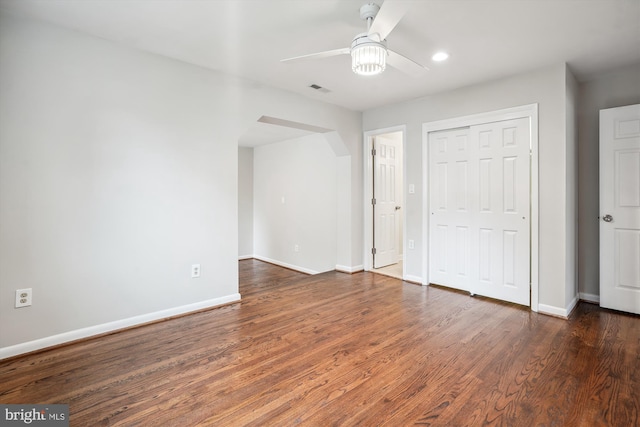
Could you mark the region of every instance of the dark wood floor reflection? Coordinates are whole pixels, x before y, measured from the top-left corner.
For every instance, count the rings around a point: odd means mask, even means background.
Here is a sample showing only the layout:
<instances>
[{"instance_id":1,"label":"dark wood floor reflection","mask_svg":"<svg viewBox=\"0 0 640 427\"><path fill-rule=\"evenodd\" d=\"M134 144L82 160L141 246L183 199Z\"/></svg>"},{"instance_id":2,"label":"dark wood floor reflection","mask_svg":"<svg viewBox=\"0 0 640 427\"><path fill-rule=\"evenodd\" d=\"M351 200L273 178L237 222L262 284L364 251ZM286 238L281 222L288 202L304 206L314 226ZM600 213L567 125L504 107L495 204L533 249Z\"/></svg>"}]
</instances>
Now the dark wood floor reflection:
<instances>
[{"instance_id":1,"label":"dark wood floor reflection","mask_svg":"<svg viewBox=\"0 0 640 427\"><path fill-rule=\"evenodd\" d=\"M253 260L239 262L242 302L11 360L0 362L0 403L69 403L71 426L130 425L309 426L389 425L464 426L637 426L640 422L640 317L604 310L589 304L580 304L569 321L533 313L522 307L434 287L422 287L380 275L365 273L350 275L332 272L309 276Z\"/></svg>"}]
</instances>

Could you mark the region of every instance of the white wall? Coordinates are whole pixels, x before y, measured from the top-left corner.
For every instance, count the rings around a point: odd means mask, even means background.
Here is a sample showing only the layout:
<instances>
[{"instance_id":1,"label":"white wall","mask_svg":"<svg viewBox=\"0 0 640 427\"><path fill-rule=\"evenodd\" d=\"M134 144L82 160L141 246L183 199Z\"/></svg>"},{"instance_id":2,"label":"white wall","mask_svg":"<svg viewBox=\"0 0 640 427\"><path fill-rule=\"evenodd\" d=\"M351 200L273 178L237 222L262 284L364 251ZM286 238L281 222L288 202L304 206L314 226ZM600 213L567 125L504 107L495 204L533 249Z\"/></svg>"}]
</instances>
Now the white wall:
<instances>
[{"instance_id":1,"label":"white wall","mask_svg":"<svg viewBox=\"0 0 640 427\"><path fill-rule=\"evenodd\" d=\"M408 250L405 254L405 274L423 278L422 265L423 249L421 244L422 228L422 141L421 128L423 123L535 103L539 103L539 158L540 170L539 185L540 217L539 226L540 232L539 301L543 308L556 312L566 310L572 301L567 301L568 270L574 267L567 264L566 259L573 243L568 242L567 208L566 109L566 68L563 64L520 75L423 98L412 101L365 111L363 115L363 128L367 131L406 124L407 132L407 144L405 153L407 185L414 184L416 191L405 202L407 213L405 228L406 238L416 240L415 250Z\"/></svg>"},{"instance_id":2,"label":"white wall","mask_svg":"<svg viewBox=\"0 0 640 427\"><path fill-rule=\"evenodd\" d=\"M304 137L257 147L254 150L254 251L256 258L263 259L313 274L335 269L337 248L337 213L336 206L338 198L337 173L337 157L329 144L321 133Z\"/></svg>"},{"instance_id":3,"label":"white wall","mask_svg":"<svg viewBox=\"0 0 640 427\"><path fill-rule=\"evenodd\" d=\"M0 179L1 209L0 275L1 281L0 343L2 347L73 330L205 301L232 298L237 294L237 248L236 179L237 150L231 129L217 128L226 115L224 105L215 97L222 84L205 70L115 46L105 42L17 20L2 19L1 74ZM12 292L23 287L33 287L33 306L14 310ZM190 279L190 264L201 263L202 278Z\"/></svg>"},{"instance_id":4,"label":"white wall","mask_svg":"<svg viewBox=\"0 0 640 427\"><path fill-rule=\"evenodd\" d=\"M599 110L640 103L640 64L631 66L612 71L583 82L579 86L578 133L579 144L578 155L578 219L579 223L578 246L578 279L581 298L594 301L599 301L599 196Z\"/></svg>"},{"instance_id":5,"label":"white wall","mask_svg":"<svg viewBox=\"0 0 640 427\"><path fill-rule=\"evenodd\" d=\"M254 149L249 147L238 147L238 225L239 231L238 248L238 254L239 258L245 258L252 257L254 253L253 248L253 199L254 195L253 186L253 157Z\"/></svg>"},{"instance_id":6,"label":"white wall","mask_svg":"<svg viewBox=\"0 0 640 427\"><path fill-rule=\"evenodd\" d=\"M356 198L341 211L340 223L346 247L350 248L341 261L346 266L361 263L362 243L361 192L361 114L232 77L74 32L4 14L0 14L0 249L0 358L50 345L238 298L238 138L262 115L334 129L346 152L340 172L350 180L342 186ZM33 288L33 306L14 310L14 292L19 288ZM190 264L201 263L202 278L190 279Z\"/></svg>"}]
</instances>

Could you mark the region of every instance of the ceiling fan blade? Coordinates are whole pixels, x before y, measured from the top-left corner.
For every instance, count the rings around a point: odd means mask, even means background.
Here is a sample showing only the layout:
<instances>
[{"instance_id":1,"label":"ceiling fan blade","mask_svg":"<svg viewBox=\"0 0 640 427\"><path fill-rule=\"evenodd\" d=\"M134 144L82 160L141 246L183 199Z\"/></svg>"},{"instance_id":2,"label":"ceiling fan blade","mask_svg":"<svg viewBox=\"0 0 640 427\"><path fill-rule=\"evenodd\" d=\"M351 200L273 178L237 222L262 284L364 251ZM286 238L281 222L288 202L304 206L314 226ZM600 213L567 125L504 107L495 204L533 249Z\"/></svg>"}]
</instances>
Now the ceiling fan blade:
<instances>
[{"instance_id":1,"label":"ceiling fan blade","mask_svg":"<svg viewBox=\"0 0 640 427\"><path fill-rule=\"evenodd\" d=\"M384 40L387 36L395 27L406 13L411 5L410 1L396 0L385 0L377 14L368 32L369 35L375 34L379 34L380 40Z\"/></svg>"},{"instance_id":2,"label":"ceiling fan blade","mask_svg":"<svg viewBox=\"0 0 640 427\"><path fill-rule=\"evenodd\" d=\"M287 62L300 60L313 59L320 59L350 53L350 48L340 48L342 49L337 49L326 51L310 54L289 58L283 59L279 62Z\"/></svg>"},{"instance_id":3,"label":"ceiling fan blade","mask_svg":"<svg viewBox=\"0 0 640 427\"><path fill-rule=\"evenodd\" d=\"M420 77L426 74L430 69L398 53L392 50L388 49L387 64L405 73L416 77Z\"/></svg>"}]
</instances>

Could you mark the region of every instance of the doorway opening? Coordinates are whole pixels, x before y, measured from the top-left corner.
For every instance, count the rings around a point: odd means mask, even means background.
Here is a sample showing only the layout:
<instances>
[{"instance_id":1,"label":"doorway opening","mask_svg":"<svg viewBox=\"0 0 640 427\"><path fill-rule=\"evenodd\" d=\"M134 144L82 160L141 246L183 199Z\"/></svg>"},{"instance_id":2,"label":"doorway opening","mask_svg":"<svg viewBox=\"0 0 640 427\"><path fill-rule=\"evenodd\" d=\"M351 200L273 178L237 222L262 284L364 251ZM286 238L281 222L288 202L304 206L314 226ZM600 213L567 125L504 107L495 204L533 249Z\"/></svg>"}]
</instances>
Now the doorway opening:
<instances>
[{"instance_id":1,"label":"doorway opening","mask_svg":"<svg viewBox=\"0 0 640 427\"><path fill-rule=\"evenodd\" d=\"M405 131L404 127L396 127L365 133L365 154L366 158L365 183L365 270L401 279L404 279L404 259L405 251L404 236L405 214L404 204L406 199L404 192L404 157Z\"/></svg>"}]
</instances>

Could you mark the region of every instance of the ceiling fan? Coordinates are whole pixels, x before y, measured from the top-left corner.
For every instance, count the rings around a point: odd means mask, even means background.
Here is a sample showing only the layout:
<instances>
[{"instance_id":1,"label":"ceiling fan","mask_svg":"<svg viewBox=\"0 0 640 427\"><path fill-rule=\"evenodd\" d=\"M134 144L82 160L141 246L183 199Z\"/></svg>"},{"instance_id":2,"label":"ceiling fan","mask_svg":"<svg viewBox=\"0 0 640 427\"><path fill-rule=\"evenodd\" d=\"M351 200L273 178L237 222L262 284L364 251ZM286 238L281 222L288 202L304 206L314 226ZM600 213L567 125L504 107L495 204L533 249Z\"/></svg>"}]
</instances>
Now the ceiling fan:
<instances>
[{"instance_id":1,"label":"ceiling fan","mask_svg":"<svg viewBox=\"0 0 640 427\"><path fill-rule=\"evenodd\" d=\"M392 50L387 48L386 37L396 26L408 10L410 3L405 1L386 0L381 7L374 3L365 4L360 9L360 17L367 22L367 32L361 33L355 36L350 47L337 49L284 59L280 62L285 62L310 59L319 59L346 54L350 54L352 59L352 69L356 74L367 76L379 74L385 70L387 64L408 74L419 76L426 72L428 68Z\"/></svg>"}]
</instances>

